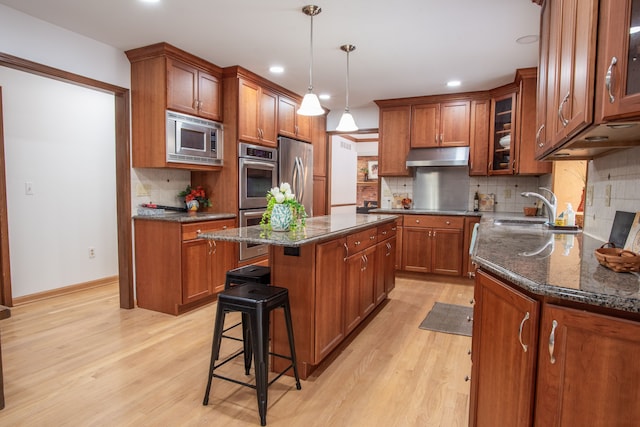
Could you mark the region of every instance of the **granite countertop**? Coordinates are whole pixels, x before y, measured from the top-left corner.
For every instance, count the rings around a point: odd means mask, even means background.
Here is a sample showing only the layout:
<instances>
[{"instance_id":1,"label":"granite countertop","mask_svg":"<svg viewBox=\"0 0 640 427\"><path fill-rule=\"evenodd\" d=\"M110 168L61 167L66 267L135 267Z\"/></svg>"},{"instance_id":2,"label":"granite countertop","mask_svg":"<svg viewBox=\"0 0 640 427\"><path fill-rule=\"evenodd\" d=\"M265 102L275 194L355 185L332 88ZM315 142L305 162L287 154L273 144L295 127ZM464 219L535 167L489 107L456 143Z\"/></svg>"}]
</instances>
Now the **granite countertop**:
<instances>
[{"instance_id":1,"label":"granite countertop","mask_svg":"<svg viewBox=\"0 0 640 427\"><path fill-rule=\"evenodd\" d=\"M487 212L468 211L452 210L441 210L419 209L378 208L369 210L369 213L391 214L398 215L409 215L413 214L430 215L464 216L481 216Z\"/></svg>"},{"instance_id":2,"label":"granite countertop","mask_svg":"<svg viewBox=\"0 0 640 427\"><path fill-rule=\"evenodd\" d=\"M253 243L295 247L322 240L335 238L377 225L397 220L397 216L393 215L361 214L340 214L307 218L305 227L301 227L287 232L278 232L265 229L260 225L208 232L199 234L198 237L213 240Z\"/></svg>"},{"instance_id":3,"label":"granite countertop","mask_svg":"<svg viewBox=\"0 0 640 427\"><path fill-rule=\"evenodd\" d=\"M507 218L508 214L497 214L483 215L479 228L472 258L481 268L507 280L515 285L535 294L636 313L640 313L640 275L633 273L617 273L599 264L593 252L605 243L582 233L566 233L552 232L540 225L494 225L494 218ZM520 214L519 219L527 219Z\"/></svg>"},{"instance_id":4,"label":"granite countertop","mask_svg":"<svg viewBox=\"0 0 640 427\"><path fill-rule=\"evenodd\" d=\"M134 215L133 219L139 219L160 221L177 222L184 223L215 220L228 219L232 219L237 217L237 215L232 213L217 213L199 212L191 213L187 212L165 211L162 213L151 215Z\"/></svg>"}]
</instances>

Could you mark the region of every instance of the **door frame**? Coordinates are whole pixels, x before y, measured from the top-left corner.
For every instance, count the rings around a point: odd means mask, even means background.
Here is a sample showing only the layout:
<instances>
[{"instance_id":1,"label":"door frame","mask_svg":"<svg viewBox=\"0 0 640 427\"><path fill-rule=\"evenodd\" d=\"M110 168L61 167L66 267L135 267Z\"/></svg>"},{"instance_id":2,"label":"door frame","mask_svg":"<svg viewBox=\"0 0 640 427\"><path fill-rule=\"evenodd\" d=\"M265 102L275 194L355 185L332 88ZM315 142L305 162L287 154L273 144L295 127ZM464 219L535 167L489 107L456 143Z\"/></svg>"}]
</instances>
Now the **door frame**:
<instances>
[{"instance_id":1,"label":"door frame","mask_svg":"<svg viewBox=\"0 0 640 427\"><path fill-rule=\"evenodd\" d=\"M23 59L0 52L0 65L91 89L113 94L115 98L115 141L116 175L116 194L127 197L117 197L118 268L120 308L134 309L133 277L132 246L131 199L130 138L130 91L131 90ZM6 184L4 146L4 136L2 122L1 89L0 87L0 274L0 305L13 306L11 285L7 213Z\"/></svg>"}]
</instances>

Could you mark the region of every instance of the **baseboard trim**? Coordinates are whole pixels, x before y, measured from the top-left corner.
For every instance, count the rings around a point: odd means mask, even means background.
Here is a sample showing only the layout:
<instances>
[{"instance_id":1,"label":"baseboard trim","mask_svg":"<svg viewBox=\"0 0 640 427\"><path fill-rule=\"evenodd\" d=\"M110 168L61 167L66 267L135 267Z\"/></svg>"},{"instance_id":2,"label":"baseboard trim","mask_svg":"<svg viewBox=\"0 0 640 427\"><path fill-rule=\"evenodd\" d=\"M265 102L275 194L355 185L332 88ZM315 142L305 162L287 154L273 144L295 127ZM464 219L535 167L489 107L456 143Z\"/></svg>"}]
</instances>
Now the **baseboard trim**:
<instances>
[{"instance_id":1,"label":"baseboard trim","mask_svg":"<svg viewBox=\"0 0 640 427\"><path fill-rule=\"evenodd\" d=\"M14 306L55 297L72 293L88 289L111 284L118 283L118 275L95 280L50 290L28 295L13 298L13 302Z\"/></svg>"}]
</instances>

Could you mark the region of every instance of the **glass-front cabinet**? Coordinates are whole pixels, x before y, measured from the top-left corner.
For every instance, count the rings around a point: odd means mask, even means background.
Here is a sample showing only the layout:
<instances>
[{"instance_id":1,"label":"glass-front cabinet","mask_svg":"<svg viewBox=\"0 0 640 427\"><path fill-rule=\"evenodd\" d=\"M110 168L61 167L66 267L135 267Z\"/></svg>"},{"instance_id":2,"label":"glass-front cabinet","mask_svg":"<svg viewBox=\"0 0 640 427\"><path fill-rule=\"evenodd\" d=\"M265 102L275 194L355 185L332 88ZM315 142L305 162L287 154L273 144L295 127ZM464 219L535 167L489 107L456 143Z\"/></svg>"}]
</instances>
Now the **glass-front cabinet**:
<instances>
[{"instance_id":1,"label":"glass-front cabinet","mask_svg":"<svg viewBox=\"0 0 640 427\"><path fill-rule=\"evenodd\" d=\"M509 93L492 98L491 105L490 139L489 166L488 171L490 175L498 175L513 174L513 157L516 133L514 129L516 125L515 120L516 92L514 91Z\"/></svg>"},{"instance_id":2,"label":"glass-front cabinet","mask_svg":"<svg viewBox=\"0 0 640 427\"><path fill-rule=\"evenodd\" d=\"M600 36L600 42L603 53L599 59L598 81L599 91L602 95L598 97L598 105L601 120L622 119L628 117L637 116L640 109L640 0L601 0L600 18L602 27L599 31L604 36Z\"/></svg>"}]
</instances>

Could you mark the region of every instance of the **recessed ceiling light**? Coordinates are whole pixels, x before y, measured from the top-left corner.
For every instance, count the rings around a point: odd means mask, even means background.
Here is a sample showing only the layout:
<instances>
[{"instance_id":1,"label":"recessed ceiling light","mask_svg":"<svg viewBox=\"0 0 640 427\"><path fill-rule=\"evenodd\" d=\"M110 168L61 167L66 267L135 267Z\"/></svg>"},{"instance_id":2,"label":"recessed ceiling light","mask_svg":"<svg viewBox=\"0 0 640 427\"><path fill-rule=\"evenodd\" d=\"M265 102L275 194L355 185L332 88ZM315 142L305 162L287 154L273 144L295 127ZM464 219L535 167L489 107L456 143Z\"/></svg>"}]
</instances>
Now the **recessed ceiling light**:
<instances>
[{"instance_id":1,"label":"recessed ceiling light","mask_svg":"<svg viewBox=\"0 0 640 427\"><path fill-rule=\"evenodd\" d=\"M330 95L325 93L326 94L319 94L319 99L326 100L332 99Z\"/></svg>"},{"instance_id":2,"label":"recessed ceiling light","mask_svg":"<svg viewBox=\"0 0 640 427\"><path fill-rule=\"evenodd\" d=\"M528 35L520 37L515 41L519 44L530 44L538 42L539 38L537 35Z\"/></svg>"},{"instance_id":3,"label":"recessed ceiling light","mask_svg":"<svg viewBox=\"0 0 640 427\"><path fill-rule=\"evenodd\" d=\"M280 74L284 72L284 67L280 66L271 66L269 69L270 72L273 73Z\"/></svg>"},{"instance_id":4,"label":"recessed ceiling light","mask_svg":"<svg viewBox=\"0 0 640 427\"><path fill-rule=\"evenodd\" d=\"M161 1L159 0L140 0L141 2L146 3L158 3Z\"/></svg>"},{"instance_id":5,"label":"recessed ceiling light","mask_svg":"<svg viewBox=\"0 0 640 427\"><path fill-rule=\"evenodd\" d=\"M450 87L457 87L461 85L461 82L458 80L454 80L447 82L447 86Z\"/></svg>"}]
</instances>

